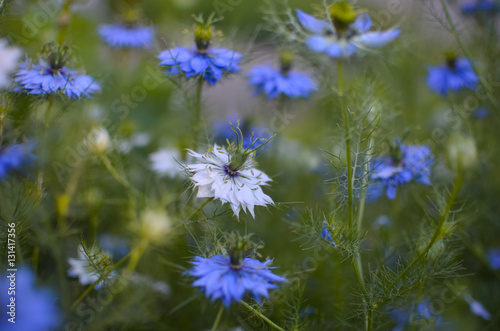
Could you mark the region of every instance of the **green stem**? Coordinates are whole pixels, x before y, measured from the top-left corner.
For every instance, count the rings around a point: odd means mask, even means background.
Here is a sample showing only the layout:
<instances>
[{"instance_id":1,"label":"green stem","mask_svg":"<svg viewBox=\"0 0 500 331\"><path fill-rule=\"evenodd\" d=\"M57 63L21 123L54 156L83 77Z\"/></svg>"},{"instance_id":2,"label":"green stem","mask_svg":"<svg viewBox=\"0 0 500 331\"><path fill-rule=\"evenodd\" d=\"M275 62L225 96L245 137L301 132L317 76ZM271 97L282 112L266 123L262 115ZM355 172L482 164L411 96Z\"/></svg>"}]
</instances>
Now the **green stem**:
<instances>
[{"instance_id":1,"label":"green stem","mask_svg":"<svg viewBox=\"0 0 500 331\"><path fill-rule=\"evenodd\" d=\"M59 27L57 41L60 46L63 44L67 34L70 18L71 12L70 8L72 1L73 0L66 0L63 4L62 9L59 16L59 23L58 21Z\"/></svg>"},{"instance_id":2,"label":"green stem","mask_svg":"<svg viewBox=\"0 0 500 331\"><path fill-rule=\"evenodd\" d=\"M448 200L439 218L437 226L433 235L431 239L424 249L418 253L416 257L399 275L389 286L387 290L388 291L392 290L399 280L401 280L416 263L419 262L422 257L425 256L435 243L438 242L442 234L442 229L445 222L449 213L462 186L463 182L463 175L462 171L459 171L456 178L452 191Z\"/></svg>"},{"instance_id":3,"label":"green stem","mask_svg":"<svg viewBox=\"0 0 500 331\"><path fill-rule=\"evenodd\" d=\"M106 168L117 182L124 186L127 189L131 189L131 187L128 181L120 175L117 171L112 165L109 159L106 155L100 155L100 157L102 161Z\"/></svg>"},{"instance_id":4,"label":"green stem","mask_svg":"<svg viewBox=\"0 0 500 331\"><path fill-rule=\"evenodd\" d=\"M53 106L54 101L54 97L53 95L49 95L48 98L48 102L49 102L45 113L45 117L44 124L47 129L49 122L49 117L51 110Z\"/></svg>"},{"instance_id":5,"label":"green stem","mask_svg":"<svg viewBox=\"0 0 500 331\"><path fill-rule=\"evenodd\" d=\"M216 330L221 319L222 315L224 311L224 306L222 303L221 305L211 330L214 331Z\"/></svg>"},{"instance_id":6,"label":"green stem","mask_svg":"<svg viewBox=\"0 0 500 331\"><path fill-rule=\"evenodd\" d=\"M211 198L209 198L193 212L188 218L189 219L191 219L195 217L204 207L214 199L212 196Z\"/></svg>"},{"instance_id":7,"label":"green stem","mask_svg":"<svg viewBox=\"0 0 500 331\"><path fill-rule=\"evenodd\" d=\"M195 112L193 122L194 122L193 126L194 134L193 141L195 145L198 141L198 138L200 130L201 112L202 89L203 85L203 79L201 76L198 81L197 88L196 97Z\"/></svg>"},{"instance_id":8,"label":"green stem","mask_svg":"<svg viewBox=\"0 0 500 331\"><path fill-rule=\"evenodd\" d=\"M337 63L338 65L338 84L341 107L343 113L345 136L346 152L347 174L348 198L347 196L348 206L348 215L349 229L352 230L353 216L353 185L352 181L353 175L351 152L351 146L350 127L349 114L346 105L344 91L344 83L343 62L339 60Z\"/></svg>"},{"instance_id":9,"label":"green stem","mask_svg":"<svg viewBox=\"0 0 500 331\"><path fill-rule=\"evenodd\" d=\"M127 259L131 256L131 253L129 253L119 261L112 267L105 271L107 272L101 275L98 280L97 280L86 289L73 304L70 309L70 311L73 311L82 300L93 290L96 285L100 282L109 274L118 267Z\"/></svg>"},{"instance_id":10,"label":"green stem","mask_svg":"<svg viewBox=\"0 0 500 331\"><path fill-rule=\"evenodd\" d=\"M136 268L139 261L149 244L148 240L142 239L140 242L134 249L131 253L131 255L129 263L127 266L127 271L128 275L131 275Z\"/></svg>"},{"instance_id":11,"label":"green stem","mask_svg":"<svg viewBox=\"0 0 500 331\"><path fill-rule=\"evenodd\" d=\"M486 90L489 98L491 102L496 108L497 102L492 92L492 88L484 78L480 75L478 70L476 66L472 60L472 55L463 43L457 31L450 14L446 4L444 0L440 0L441 5L445 14L446 19L450 27L451 32L459 46L462 50L465 56L470 60L472 68L478 77L481 83Z\"/></svg>"},{"instance_id":12,"label":"green stem","mask_svg":"<svg viewBox=\"0 0 500 331\"><path fill-rule=\"evenodd\" d=\"M241 300L241 304L246 308L258 316L263 320L269 324L271 326L278 330L284 331L284 329L279 326L275 323L269 319L264 315L245 302Z\"/></svg>"}]
</instances>

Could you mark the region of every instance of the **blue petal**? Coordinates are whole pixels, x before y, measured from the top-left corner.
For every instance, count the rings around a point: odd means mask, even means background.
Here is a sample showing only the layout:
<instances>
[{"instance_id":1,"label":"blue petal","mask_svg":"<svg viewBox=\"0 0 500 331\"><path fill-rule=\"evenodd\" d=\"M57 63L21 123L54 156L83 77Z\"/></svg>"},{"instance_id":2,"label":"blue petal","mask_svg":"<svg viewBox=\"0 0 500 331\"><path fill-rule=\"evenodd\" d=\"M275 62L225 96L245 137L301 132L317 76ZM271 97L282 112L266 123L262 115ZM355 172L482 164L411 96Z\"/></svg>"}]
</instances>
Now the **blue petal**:
<instances>
[{"instance_id":1,"label":"blue petal","mask_svg":"<svg viewBox=\"0 0 500 331\"><path fill-rule=\"evenodd\" d=\"M296 10L297 16L301 24L312 33L321 34L325 33L327 31L332 31L331 25L328 22L316 19L316 18L298 9Z\"/></svg>"}]
</instances>

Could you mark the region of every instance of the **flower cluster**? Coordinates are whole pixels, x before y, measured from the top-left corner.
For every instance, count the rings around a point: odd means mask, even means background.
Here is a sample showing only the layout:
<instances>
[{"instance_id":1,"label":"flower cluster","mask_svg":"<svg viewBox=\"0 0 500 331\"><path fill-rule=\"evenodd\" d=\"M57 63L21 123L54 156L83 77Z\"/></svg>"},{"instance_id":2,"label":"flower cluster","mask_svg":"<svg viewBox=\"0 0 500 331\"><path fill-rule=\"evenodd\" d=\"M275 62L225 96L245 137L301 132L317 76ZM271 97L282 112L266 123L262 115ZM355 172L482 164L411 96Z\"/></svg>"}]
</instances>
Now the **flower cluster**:
<instances>
[{"instance_id":1,"label":"flower cluster","mask_svg":"<svg viewBox=\"0 0 500 331\"><path fill-rule=\"evenodd\" d=\"M0 179L4 179L7 175L10 170L14 169L18 169L25 165L30 163L36 158L32 153L34 146L34 142L29 142L26 144L21 144L19 143L11 145L0 150Z\"/></svg>"},{"instance_id":2,"label":"flower cluster","mask_svg":"<svg viewBox=\"0 0 500 331\"><path fill-rule=\"evenodd\" d=\"M115 23L117 24L101 25L98 28L98 32L105 43L112 47L119 48L121 47L126 48L148 48L152 47L154 40L154 28L150 26L144 26L126 23Z\"/></svg>"},{"instance_id":3,"label":"flower cluster","mask_svg":"<svg viewBox=\"0 0 500 331\"><path fill-rule=\"evenodd\" d=\"M391 29L383 32L377 31L370 31L372 24L371 19L367 13L358 15L354 9L345 1L341 1L334 4L330 7L329 17L333 20L331 22L320 20L297 9L297 17L304 28L311 34L306 40L306 44L313 52L325 53L334 58L347 58L357 53L360 49L369 48L380 48L391 42L400 35L400 29Z\"/></svg>"},{"instance_id":4,"label":"flower cluster","mask_svg":"<svg viewBox=\"0 0 500 331\"><path fill-rule=\"evenodd\" d=\"M283 277L273 274L270 269L271 259L263 262L250 258L244 258L239 265L233 265L230 256L216 255L207 258L196 256L192 262L194 267L188 273L198 279L193 284L193 286L202 288L205 292L206 296L212 300L221 299L224 305L228 308L233 301L238 302L242 300L243 296L246 292L250 292L255 299L260 303L260 297L269 297L268 291L278 287L275 283L287 281Z\"/></svg>"},{"instance_id":5,"label":"flower cluster","mask_svg":"<svg viewBox=\"0 0 500 331\"><path fill-rule=\"evenodd\" d=\"M406 183L413 181L424 184L430 185L430 168L433 163L434 159L429 146L408 146L402 143L392 149L391 156L385 157L381 157L372 162L371 167L372 171L371 178L373 182L368 188L368 194L372 195L372 198L376 198L384 191L389 199L394 199L396 195L397 187Z\"/></svg>"}]
</instances>

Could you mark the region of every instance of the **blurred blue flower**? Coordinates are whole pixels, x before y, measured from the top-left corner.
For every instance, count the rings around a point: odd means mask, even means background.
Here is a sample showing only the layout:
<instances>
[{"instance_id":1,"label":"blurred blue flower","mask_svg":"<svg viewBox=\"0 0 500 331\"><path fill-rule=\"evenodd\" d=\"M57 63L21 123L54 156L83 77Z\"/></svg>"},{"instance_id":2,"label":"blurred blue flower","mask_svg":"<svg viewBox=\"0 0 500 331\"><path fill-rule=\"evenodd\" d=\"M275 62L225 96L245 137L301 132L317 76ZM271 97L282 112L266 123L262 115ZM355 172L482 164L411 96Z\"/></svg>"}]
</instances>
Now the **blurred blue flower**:
<instances>
[{"instance_id":1,"label":"blurred blue flower","mask_svg":"<svg viewBox=\"0 0 500 331\"><path fill-rule=\"evenodd\" d=\"M25 165L31 163L36 157L32 153L34 146L34 142L29 142L26 144L19 144L21 143L14 144L0 150L0 179L4 179L9 171L12 169L18 169Z\"/></svg>"},{"instance_id":2,"label":"blurred blue flower","mask_svg":"<svg viewBox=\"0 0 500 331\"><path fill-rule=\"evenodd\" d=\"M235 267L231 265L231 261L229 256L215 255L209 258L197 256L191 263L195 266L188 273L198 279L192 285L196 287L200 287L205 291L206 297L211 299L212 301L220 298L225 306L229 307L232 301L241 301L245 292L250 292L256 301L260 303L260 297L269 297L268 290L279 287L274 283L287 281L283 277L273 274L269 269L273 268L269 266L272 260L268 260L263 263L257 260L250 258L244 258L241 266Z\"/></svg>"},{"instance_id":3,"label":"blurred blue flower","mask_svg":"<svg viewBox=\"0 0 500 331\"><path fill-rule=\"evenodd\" d=\"M409 326L413 324L418 325L422 327L436 327L442 324L442 320L441 316L437 315L432 309L429 300L422 300L417 304L416 309L414 304L410 305L407 309L400 308L396 309L392 309L389 313L392 319L396 324L392 331L400 331L407 330Z\"/></svg>"},{"instance_id":4,"label":"blurred blue flower","mask_svg":"<svg viewBox=\"0 0 500 331\"><path fill-rule=\"evenodd\" d=\"M500 270L500 248L493 248L495 249L490 249L488 253L488 260L492 269L499 270Z\"/></svg>"},{"instance_id":5,"label":"blurred blue flower","mask_svg":"<svg viewBox=\"0 0 500 331\"><path fill-rule=\"evenodd\" d=\"M307 98L312 93L316 91L317 87L314 81L306 74L295 70L291 70L286 72L278 68L274 68L270 65L264 66L257 66L253 68L249 74L249 84L255 88L254 95L261 93L265 93L269 99L275 98L282 94L292 98L302 97Z\"/></svg>"},{"instance_id":6,"label":"blurred blue flower","mask_svg":"<svg viewBox=\"0 0 500 331\"><path fill-rule=\"evenodd\" d=\"M93 78L87 75L80 74L78 71L63 67L54 67L48 64L44 60L40 60L38 65L27 62L21 64L21 70L17 72L15 80L20 86L14 91L21 92L25 92L29 94L53 94L62 92L71 98L89 97L93 94L101 90L100 86L97 84Z\"/></svg>"},{"instance_id":7,"label":"blurred blue flower","mask_svg":"<svg viewBox=\"0 0 500 331\"><path fill-rule=\"evenodd\" d=\"M118 24L100 25L98 28L98 32L101 37L109 46L117 48L121 47L132 48L148 48L152 47L154 39L154 28L150 26L145 26L123 23L116 23Z\"/></svg>"},{"instance_id":8,"label":"blurred blue flower","mask_svg":"<svg viewBox=\"0 0 500 331\"><path fill-rule=\"evenodd\" d=\"M493 0L477 0L475 3L471 2L464 4L461 8L462 12L466 15L471 15L483 13L487 14L490 13L499 12L500 8Z\"/></svg>"},{"instance_id":9,"label":"blurred blue flower","mask_svg":"<svg viewBox=\"0 0 500 331\"><path fill-rule=\"evenodd\" d=\"M480 107L472 112L472 118L479 119L483 119L488 117L490 113L489 109L488 109L484 107Z\"/></svg>"},{"instance_id":10,"label":"blurred blue flower","mask_svg":"<svg viewBox=\"0 0 500 331\"><path fill-rule=\"evenodd\" d=\"M194 47L188 48L179 46L174 48L163 51L158 57L161 61L159 65L168 67L165 73L171 76L183 72L187 78L195 76L202 76L209 84L214 85L221 80L224 73L235 73L240 70L239 63L243 57L240 53L231 50L218 48L209 48L200 52Z\"/></svg>"},{"instance_id":11,"label":"blurred blue flower","mask_svg":"<svg viewBox=\"0 0 500 331\"><path fill-rule=\"evenodd\" d=\"M35 276L29 268L23 267L15 273L15 295L9 297L8 292L10 280L9 277L11 273L4 274L0 280L0 287L3 289L0 292L0 303L3 312L0 321L0 330L47 331L56 329L59 324L60 312L56 305L57 298L50 290L40 289L35 286ZM15 325L7 320L11 317L9 313L10 309L9 305L11 298L15 298Z\"/></svg>"},{"instance_id":12,"label":"blurred blue flower","mask_svg":"<svg viewBox=\"0 0 500 331\"><path fill-rule=\"evenodd\" d=\"M332 236L329 230L328 229L328 224L324 219L322 230L321 237L329 242L333 247L337 247L337 244L333 241Z\"/></svg>"},{"instance_id":13,"label":"blurred blue flower","mask_svg":"<svg viewBox=\"0 0 500 331\"><path fill-rule=\"evenodd\" d=\"M336 58L347 58L355 54L358 50L366 48L380 48L391 42L400 35L400 29L392 29L385 31L369 31L372 26L372 22L368 14L365 13L357 16L353 23L348 25L344 30L334 27L334 25L326 21L319 20L314 17L297 9L297 16L300 22L312 35L307 38L306 43L309 49L315 52L326 53L331 57Z\"/></svg>"},{"instance_id":14,"label":"blurred blue flower","mask_svg":"<svg viewBox=\"0 0 500 331\"><path fill-rule=\"evenodd\" d=\"M389 199L393 200L396 195L397 187L411 181L415 181L423 184L430 185L430 167L433 163L434 159L430 147L424 145L418 146L407 146L401 143L397 149L398 156L381 157L372 162L371 167L372 170L371 179L375 182L367 188L368 194L375 198L377 194L382 193L384 188L386 194ZM374 187L370 188L373 184Z\"/></svg>"},{"instance_id":15,"label":"blurred blue flower","mask_svg":"<svg viewBox=\"0 0 500 331\"><path fill-rule=\"evenodd\" d=\"M445 96L451 90L456 92L464 88L474 89L478 82L478 78L473 69L469 60L465 58L455 58L448 58L446 64L434 67L432 66L428 68L428 76L427 83L430 89L438 93L442 96Z\"/></svg>"},{"instance_id":16,"label":"blurred blue flower","mask_svg":"<svg viewBox=\"0 0 500 331\"><path fill-rule=\"evenodd\" d=\"M465 294L464 298L469 305L469 307L471 311L474 315L478 316L486 320L490 320L491 319L491 315L481 303L473 299L470 294Z\"/></svg>"}]
</instances>

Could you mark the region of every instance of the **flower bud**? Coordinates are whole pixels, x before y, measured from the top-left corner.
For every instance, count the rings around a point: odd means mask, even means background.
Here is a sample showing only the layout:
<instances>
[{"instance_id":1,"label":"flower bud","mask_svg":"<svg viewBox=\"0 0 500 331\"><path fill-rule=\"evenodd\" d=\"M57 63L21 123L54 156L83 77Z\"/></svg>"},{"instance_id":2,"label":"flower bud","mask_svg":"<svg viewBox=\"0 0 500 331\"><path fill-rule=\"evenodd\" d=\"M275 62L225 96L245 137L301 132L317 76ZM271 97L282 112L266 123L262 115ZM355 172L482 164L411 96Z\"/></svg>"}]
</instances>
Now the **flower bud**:
<instances>
[{"instance_id":1,"label":"flower bud","mask_svg":"<svg viewBox=\"0 0 500 331\"><path fill-rule=\"evenodd\" d=\"M333 4L330 8L330 16L336 29L338 33L345 33L348 29L350 25L356 20L357 14L350 4L345 1L340 1Z\"/></svg>"},{"instance_id":2,"label":"flower bud","mask_svg":"<svg viewBox=\"0 0 500 331\"><path fill-rule=\"evenodd\" d=\"M449 167L455 170L463 170L468 169L472 167L476 164L477 160L477 151L474 140L472 138L463 136L458 134L453 134L450 138L447 144L447 159Z\"/></svg>"},{"instance_id":3,"label":"flower bud","mask_svg":"<svg viewBox=\"0 0 500 331\"><path fill-rule=\"evenodd\" d=\"M141 235L150 242L155 243L162 241L171 229L171 222L168 216L165 211L156 209L150 209L143 212L141 218Z\"/></svg>"},{"instance_id":4,"label":"flower bud","mask_svg":"<svg viewBox=\"0 0 500 331\"><path fill-rule=\"evenodd\" d=\"M109 134L104 128L100 127L92 129L85 139L85 143L89 149L91 153L99 155L108 153L111 148L111 140Z\"/></svg>"}]
</instances>

